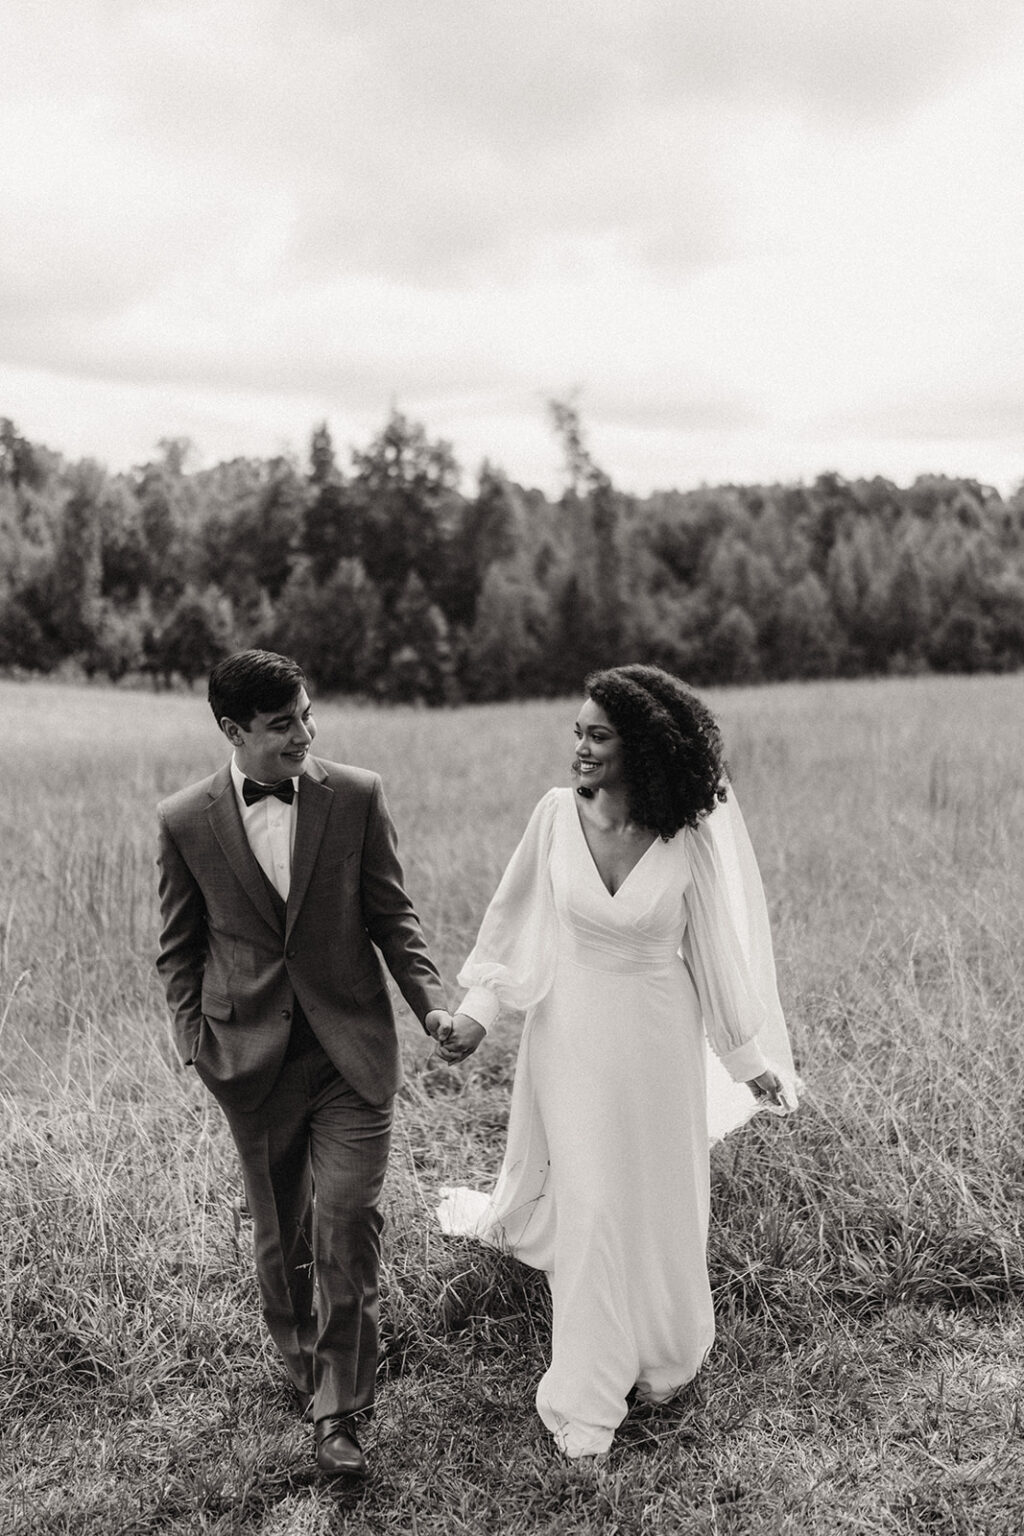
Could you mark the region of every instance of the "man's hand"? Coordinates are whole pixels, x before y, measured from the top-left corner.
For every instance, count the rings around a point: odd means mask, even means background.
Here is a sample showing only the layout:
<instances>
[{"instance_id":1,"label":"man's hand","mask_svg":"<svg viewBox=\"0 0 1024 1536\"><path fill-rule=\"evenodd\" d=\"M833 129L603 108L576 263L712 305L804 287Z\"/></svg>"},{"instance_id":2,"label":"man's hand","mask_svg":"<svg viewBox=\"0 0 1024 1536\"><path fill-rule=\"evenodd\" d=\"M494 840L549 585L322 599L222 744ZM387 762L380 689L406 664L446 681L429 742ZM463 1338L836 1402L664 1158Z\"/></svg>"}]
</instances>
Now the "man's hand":
<instances>
[{"instance_id":1,"label":"man's hand","mask_svg":"<svg viewBox=\"0 0 1024 1536\"><path fill-rule=\"evenodd\" d=\"M445 1009L434 1009L427 1014L424 1020L424 1026L428 1034L435 1039L445 1038L452 1028L452 1017L449 1011Z\"/></svg>"},{"instance_id":2,"label":"man's hand","mask_svg":"<svg viewBox=\"0 0 1024 1536\"><path fill-rule=\"evenodd\" d=\"M486 1033L484 1027L467 1014L457 1013L447 1027L442 1025L436 1034L439 1053L444 1061L454 1064L463 1060L475 1051Z\"/></svg>"}]
</instances>

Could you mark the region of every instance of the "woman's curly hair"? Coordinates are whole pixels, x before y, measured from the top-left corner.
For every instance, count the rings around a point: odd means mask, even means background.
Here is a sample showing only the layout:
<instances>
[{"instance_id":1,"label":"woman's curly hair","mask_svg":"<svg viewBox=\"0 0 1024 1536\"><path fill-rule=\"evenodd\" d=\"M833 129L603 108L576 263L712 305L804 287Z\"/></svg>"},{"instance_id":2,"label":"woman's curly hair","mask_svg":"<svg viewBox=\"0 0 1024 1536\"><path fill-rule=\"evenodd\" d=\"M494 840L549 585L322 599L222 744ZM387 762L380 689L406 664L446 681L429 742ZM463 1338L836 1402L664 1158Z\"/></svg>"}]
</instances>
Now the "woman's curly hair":
<instances>
[{"instance_id":1,"label":"woman's curly hair","mask_svg":"<svg viewBox=\"0 0 1024 1536\"><path fill-rule=\"evenodd\" d=\"M726 797L726 770L720 731L710 711L688 686L668 672L652 665L632 664L591 673L585 680L585 692L603 710L621 738L629 813L637 824L656 830L666 842L682 827L693 827Z\"/></svg>"}]
</instances>

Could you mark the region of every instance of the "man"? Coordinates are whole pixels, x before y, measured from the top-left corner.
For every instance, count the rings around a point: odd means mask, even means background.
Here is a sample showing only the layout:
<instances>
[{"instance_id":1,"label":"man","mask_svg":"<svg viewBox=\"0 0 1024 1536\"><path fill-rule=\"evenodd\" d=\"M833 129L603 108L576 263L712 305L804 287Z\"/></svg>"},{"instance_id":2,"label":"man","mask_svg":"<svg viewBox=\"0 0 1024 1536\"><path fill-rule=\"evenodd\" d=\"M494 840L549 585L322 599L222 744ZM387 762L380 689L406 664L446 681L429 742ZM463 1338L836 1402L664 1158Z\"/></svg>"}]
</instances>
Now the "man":
<instances>
[{"instance_id":1,"label":"man","mask_svg":"<svg viewBox=\"0 0 1024 1536\"><path fill-rule=\"evenodd\" d=\"M223 1109L241 1159L265 1321L314 1423L317 1463L328 1474L366 1475L366 1461L357 1437L357 1419L372 1406L378 1345L379 1198L388 1156L393 1098L402 1078L394 1017L375 945L411 1008L430 1035L451 1030L444 990L404 887L394 831L377 774L312 758L315 730L304 675L294 660L250 649L217 664L209 680L209 704L234 756L212 776L175 794L159 805L160 898L163 924L157 965L164 982L182 1062L193 1067Z\"/></svg>"}]
</instances>

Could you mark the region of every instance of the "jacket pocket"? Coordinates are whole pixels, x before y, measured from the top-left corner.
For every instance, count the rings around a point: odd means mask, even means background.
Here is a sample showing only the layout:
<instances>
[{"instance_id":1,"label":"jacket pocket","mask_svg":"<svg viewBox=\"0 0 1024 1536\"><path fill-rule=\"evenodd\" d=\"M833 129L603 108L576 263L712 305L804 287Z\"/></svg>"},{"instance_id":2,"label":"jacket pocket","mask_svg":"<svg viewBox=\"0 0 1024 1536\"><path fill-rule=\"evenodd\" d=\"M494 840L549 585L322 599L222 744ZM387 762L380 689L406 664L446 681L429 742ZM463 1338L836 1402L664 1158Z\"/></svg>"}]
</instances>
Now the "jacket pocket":
<instances>
[{"instance_id":1,"label":"jacket pocket","mask_svg":"<svg viewBox=\"0 0 1024 1536\"><path fill-rule=\"evenodd\" d=\"M227 1022L233 1017L234 1009L232 1001L214 993L203 991L201 1005L202 1014L206 1017Z\"/></svg>"}]
</instances>

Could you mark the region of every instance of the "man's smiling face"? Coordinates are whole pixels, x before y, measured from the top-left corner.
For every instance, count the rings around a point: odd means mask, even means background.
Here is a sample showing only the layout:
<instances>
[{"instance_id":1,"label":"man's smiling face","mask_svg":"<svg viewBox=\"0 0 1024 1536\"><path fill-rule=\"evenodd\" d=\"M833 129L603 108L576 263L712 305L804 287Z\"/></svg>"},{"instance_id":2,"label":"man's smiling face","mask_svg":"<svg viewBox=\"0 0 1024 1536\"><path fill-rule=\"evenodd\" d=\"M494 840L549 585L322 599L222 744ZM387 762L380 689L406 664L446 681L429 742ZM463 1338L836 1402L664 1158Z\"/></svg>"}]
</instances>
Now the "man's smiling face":
<instances>
[{"instance_id":1,"label":"man's smiling face","mask_svg":"<svg viewBox=\"0 0 1024 1536\"><path fill-rule=\"evenodd\" d=\"M235 755L239 768L247 777L262 783L272 784L301 774L305 771L310 747L316 735L310 700L304 687L287 704L272 712L261 712L254 715L247 728L225 718L222 727L235 749Z\"/></svg>"}]
</instances>

